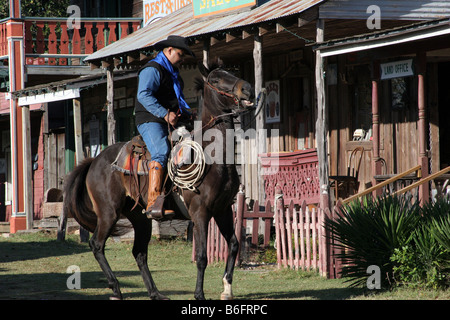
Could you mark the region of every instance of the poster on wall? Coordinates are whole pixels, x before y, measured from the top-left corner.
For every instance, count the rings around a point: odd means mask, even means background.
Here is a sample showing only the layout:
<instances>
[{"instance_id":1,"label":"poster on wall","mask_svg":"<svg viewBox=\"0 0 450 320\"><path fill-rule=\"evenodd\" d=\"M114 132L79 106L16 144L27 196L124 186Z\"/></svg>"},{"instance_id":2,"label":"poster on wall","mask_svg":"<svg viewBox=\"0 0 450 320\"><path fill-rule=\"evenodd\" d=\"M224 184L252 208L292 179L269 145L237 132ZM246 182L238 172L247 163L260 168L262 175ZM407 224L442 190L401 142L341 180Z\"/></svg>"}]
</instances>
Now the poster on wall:
<instances>
[{"instance_id":1,"label":"poster on wall","mask_svg":"<svg viewBox=\"0 0 450 320\"><path fill-rule=\"evenodd\" d=\"M280 91L279 80L274 80L272 81L268 81L265 83L266 93L265 111L266 117L266 123L276 123L280 122Z\"/></svg>"},{"instance_id":2,"label":"poster on wall","mask_svg":"<svg viewBox=\"0 0 450 320\"><path fill-rule=\"evenodd\" d=\"M143 0L143 25L144 27L148 24L153 22L167 15L172 13L177 10L180 9L186 5L192 3L192 0Z\"/></svg>"}]
</instances>

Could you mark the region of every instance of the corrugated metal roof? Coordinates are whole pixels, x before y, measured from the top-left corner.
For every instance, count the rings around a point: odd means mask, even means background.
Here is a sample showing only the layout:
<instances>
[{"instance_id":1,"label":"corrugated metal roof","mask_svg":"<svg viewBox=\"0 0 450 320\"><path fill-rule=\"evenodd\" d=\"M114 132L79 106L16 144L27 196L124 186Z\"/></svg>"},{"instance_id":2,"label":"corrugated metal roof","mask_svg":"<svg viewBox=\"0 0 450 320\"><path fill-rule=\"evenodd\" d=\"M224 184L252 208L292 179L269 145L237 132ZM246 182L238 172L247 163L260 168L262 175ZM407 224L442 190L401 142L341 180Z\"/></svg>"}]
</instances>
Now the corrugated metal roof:
<instances>
[{"instance_id":1,"label":"corrugated metal roof","mask_svg":"<svg viewBox=\"0 0 450 320\"><path fill-rule=\"evenodd\" d=\"M319 8L319 18L328 19L368 19L372 14L370 10L367 14L368 7L372 5L377 5L381 10L380 20L432 20L450 17L450 1L422 0L399 0L395 1L391 0L330 0Z\"/></svg>"},{"instance_id":2,"label":"corrugated metal roof","mask_svg":"<svg viewBox=\"0 0 450 320\"><path fill-rule=\"evenodd\" d=\"M299 13L327 0L271 0L260 6L247 11L241 11L234 14L211 16L207 18L202 18L194 19L192 3L157 21L106 47L88 56L84 61L91 61L119 55L129 52L146 48L151 46L157 42L167 38L167 36L173 34L188 37L198 36L223 30L227 30L264 22Z\"/></svg>"}]
</instances>

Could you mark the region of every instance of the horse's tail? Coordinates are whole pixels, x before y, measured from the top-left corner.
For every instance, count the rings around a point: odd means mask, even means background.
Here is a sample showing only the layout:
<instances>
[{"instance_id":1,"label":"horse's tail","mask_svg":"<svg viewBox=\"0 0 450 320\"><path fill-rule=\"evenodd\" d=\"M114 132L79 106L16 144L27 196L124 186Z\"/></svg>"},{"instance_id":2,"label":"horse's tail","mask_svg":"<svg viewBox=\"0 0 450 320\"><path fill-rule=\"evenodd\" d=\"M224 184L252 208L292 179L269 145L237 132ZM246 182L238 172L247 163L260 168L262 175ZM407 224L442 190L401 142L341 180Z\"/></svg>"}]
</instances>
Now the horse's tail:
<instances>
[{"instance_id":1,"label":"horse's tail","mask_svg":"<svg viewBox=\"0 0 450 320\"><path fill-rule=\"evenodd\" d=\"M95 231L97 224L97 216L93 209L92 202L87 191L86 182L86 177L92 162L95 158L88 158L74 168L74 170L66 177L64 192L64 204L63 208L65 217L73 217L82 227L91 232ZM111 233L112 236L120 236L125 234L132 229L131 223L122 219L116 223Z\"/></svg>"},{"instance_id":2,"label":"horse's tail","mask_svg":"<svg viewBox=\"0 0 450 320\"><path fill-rule=\"evenodd\" d=\"M97 225L97 217L92 207L92 203L88 194L86 186L86 177L92 162L95 158L88 158L74 168L74 170L66 177L64 192L64 213L66 217L72 217L84 228L93 233Z\"/></svg>"}]
</instances>

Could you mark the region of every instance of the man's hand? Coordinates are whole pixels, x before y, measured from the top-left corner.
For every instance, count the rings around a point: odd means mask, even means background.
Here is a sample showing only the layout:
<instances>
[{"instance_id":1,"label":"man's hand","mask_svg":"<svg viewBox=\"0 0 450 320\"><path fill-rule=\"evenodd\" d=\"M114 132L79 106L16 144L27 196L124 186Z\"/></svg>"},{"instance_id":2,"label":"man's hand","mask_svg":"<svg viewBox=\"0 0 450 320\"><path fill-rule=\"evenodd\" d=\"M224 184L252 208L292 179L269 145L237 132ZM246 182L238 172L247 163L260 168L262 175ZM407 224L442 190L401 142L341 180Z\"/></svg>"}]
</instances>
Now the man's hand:
<instances>
[{"instance_id":1,"label":"man's hand","mask_svg":"<svg viewBox=\"0 0 450 320\"><path fill-rule=\"evenodd\" d=\"M174 112L169 111L164 118L164 120L170 124L170 125L175 126L177 123L179 116L179 114Z\"/></svg>"}]
</instances>

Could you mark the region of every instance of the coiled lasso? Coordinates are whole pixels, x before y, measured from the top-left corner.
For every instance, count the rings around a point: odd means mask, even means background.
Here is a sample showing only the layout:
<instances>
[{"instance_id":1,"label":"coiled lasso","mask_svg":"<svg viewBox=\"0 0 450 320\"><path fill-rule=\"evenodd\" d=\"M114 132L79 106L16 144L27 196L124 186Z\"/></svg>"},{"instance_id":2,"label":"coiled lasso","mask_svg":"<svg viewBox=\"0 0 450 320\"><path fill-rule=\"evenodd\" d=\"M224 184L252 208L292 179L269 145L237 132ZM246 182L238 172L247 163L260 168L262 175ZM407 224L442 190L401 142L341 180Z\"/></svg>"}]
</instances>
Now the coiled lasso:
<instances>
[{"instance_id":1,"label":"coiled lasso","mask_svg":"<svg viewBox=\"0 0 450 320\"><path fill-rule=\"evenodd\" d=\"M168 166L168 175L175 185L183 189L187 189L193 191L197 189L193 186L202 178L205 168L205 157L202 146L198 143L190 139L183 139L177 143L177 148L172 149ZM192 151L193 159L189 164L178 164L173 160L177 155L181 148L183 148L183 152L186 150Z\"/></svg>"}]
</instances>

